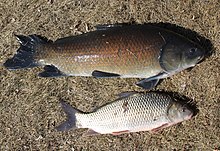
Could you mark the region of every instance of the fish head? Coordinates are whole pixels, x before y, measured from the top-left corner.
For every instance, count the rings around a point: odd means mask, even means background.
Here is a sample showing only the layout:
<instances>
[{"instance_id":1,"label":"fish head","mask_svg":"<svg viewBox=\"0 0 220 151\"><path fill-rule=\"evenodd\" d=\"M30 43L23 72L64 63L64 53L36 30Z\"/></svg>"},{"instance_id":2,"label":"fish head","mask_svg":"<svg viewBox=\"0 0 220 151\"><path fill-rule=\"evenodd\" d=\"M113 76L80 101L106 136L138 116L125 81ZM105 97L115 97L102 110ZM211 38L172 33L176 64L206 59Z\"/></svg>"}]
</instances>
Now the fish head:
<instances>
[{"instance_id":1,"label":"fish head","mask_svg":"<svg viewBox=\"0 0 220 151\"><path fill-rule=\"evenodd\" d=\"M195 43L187 39L182 37L177 37L179 38L174 38L171 40L170 40L162 47L159 59L161 67L168 73L174 73L194 66L201 61L204 57L206 52L205 51L202 47Z\"/></svg>"},{"instance_id":2,"label":"fish head","mask_svg":"<svg viewBox=\"0 0 220 151\"><path fill-rule=\"evenodd\" d=\"M173 102L173 104L172 102L170 106L169 106L167 114L169 119L174 123L177 123L182 122L182 121L191 119L191 118L193 115L193 111L185 104L177 102Z\"/></svg>"},{"instance_id":3,"label":"fish head","mask_svg":"<svg viewBox=\"0 0 220 151\"><path fill-rule=\"evenodd\" d=\"M192 45L191 47L189 44L188 48L185 44L185 48L182 51L182 68L184 69L195 66L198 63L204 58L205 52L202 48L198 46L198 48L195 44L195 46Z\"/></svg>"}]
</instances>

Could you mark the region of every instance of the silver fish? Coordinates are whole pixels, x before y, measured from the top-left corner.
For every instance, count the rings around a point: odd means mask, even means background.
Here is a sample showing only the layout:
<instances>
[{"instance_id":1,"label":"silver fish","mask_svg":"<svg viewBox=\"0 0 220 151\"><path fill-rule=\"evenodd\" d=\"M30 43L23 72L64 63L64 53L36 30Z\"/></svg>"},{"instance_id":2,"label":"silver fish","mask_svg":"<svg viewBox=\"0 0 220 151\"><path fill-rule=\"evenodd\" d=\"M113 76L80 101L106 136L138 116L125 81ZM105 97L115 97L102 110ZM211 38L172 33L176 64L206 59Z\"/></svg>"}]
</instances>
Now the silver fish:
<instances>
[{"instance_id":1,"label":"silver fish","mask_svg":"<svg viewBox=\"0 0 220 151\"><path fill-rule=\"evenodd\" d=\"M90 129L83 135L106 134L110 134L117 135L125 133L143 131L147 131L156 132L162 129L191 118L194 112L185 104L176 101L169 96L161 93L151 92L145 94L143 93L138 93L130 92L128 93L122 93L120 98L116 100L111 103L105 105L90 113L85 113L74 108L73 108L68 104L62 101L61 105L64 111L67 115L67 120L56 128L59 131L65 131L70 129L85 128Z\"/></svg>"}]
</instances>

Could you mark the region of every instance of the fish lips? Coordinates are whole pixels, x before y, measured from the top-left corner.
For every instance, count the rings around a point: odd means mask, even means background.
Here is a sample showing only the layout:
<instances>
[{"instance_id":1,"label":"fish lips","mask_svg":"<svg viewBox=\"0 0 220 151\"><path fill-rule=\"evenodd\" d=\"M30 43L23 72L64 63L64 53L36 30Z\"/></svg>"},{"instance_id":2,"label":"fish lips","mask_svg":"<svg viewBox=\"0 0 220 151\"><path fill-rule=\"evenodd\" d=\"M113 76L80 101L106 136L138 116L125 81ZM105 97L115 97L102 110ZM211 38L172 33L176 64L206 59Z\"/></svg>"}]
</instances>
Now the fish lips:
<instances>
[{"instance_id":1,"label":"fish lips","mask_svg":"<svg viewBox=\"0 0 220 151\"><path fill-rule=\"evenodd\" d=\"M188 120L192 118L194 115L193 111L192 113L184 118L184 120Z\"/></svg>"}]
</instances>

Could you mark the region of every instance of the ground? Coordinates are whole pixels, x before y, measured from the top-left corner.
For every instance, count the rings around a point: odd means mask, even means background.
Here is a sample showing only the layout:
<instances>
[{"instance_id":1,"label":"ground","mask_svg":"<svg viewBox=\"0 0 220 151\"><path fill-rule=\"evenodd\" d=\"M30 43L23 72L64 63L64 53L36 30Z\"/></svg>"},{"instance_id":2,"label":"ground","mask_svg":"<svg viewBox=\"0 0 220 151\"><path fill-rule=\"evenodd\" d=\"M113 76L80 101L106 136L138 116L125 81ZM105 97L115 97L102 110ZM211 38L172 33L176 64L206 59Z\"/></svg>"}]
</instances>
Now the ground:
<instances>
[{"instance_id":1,"label":"ground","mask_svg":"<svg viewBox=\"0 0 220 151\"><path fill-rule=\"evenodd\" d=\"M20 1L8 0L0 0L0 65L0 125L1 129L0 134L0 150L220 150L220 127L219 123L220 115L220 92L219 67L220 61L219 57L220 49L220 0L189 0L179 1L165 0L155 1L151 0L147 1L128 0L120 1L113 0L109 1L99 0L31 0L33 1L25 0ZM45 36L53 40L66 36L79 34L93 30L95 25L110 23L126 23L156 23L160 22L169 23L194 31L211 42L213 48L207 47L214 51L211 56L207 58L191 70L184 71L162 81L154 90L161 90L178 93L191 99L196 105L199 111L197 115L190 120L164 130L156 134L152 134L144 132L125 134L117 136L107 135L103 135L88 137L81 136L86 130L84 129L74 130L67 132L58 132L53 128L65 119L65 115L62 111L59 104L59 100L63 99L79 109L85 111L89 111L115 99L115 95L124 91L144 91L133 84L139 79L99 79L78 77L56 78L50 78L46 79L37 77L42 68L37 68L25 70L11 71L6 70L2 65L5 60L13 56L19 46L13 34L36 34ZM205 41L202 45L208 45Z\"/></svg>"}]
</instances>

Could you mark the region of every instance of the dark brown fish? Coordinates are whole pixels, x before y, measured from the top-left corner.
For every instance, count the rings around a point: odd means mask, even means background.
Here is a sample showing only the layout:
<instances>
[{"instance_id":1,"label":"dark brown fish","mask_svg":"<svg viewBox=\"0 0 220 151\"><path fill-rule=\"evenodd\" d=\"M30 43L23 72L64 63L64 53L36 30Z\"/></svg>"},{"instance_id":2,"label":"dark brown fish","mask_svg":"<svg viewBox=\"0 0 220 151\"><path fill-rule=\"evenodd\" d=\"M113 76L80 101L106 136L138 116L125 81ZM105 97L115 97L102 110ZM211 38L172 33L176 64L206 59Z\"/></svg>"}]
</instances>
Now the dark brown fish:
<instances>
[{"instance_id":1,"label":"dark brown fish","mask_svg":"<svg viewBox=\"0 0 220 151\"><path fill-rule=\"evenodd\" d=\"M137 83L140 86L149 89L155 86L161 78L165 78L182 70L196 65L203 57L205 52L195 43L171 31L151 25L129 25L125 26L119 25L106 25L102 26L98 26L97 30L80 35L59 39L54 42L49 41L46 39L36 35L30 35L28 36L16 35L21 45L14 57L6 61L4 65L9 69L31 68L36 66L45 65L45 71L39 74L39 76L44 77L71 76L83 76L106 77L141 78L147 78Z\"/></svg>"}]
</instances>

